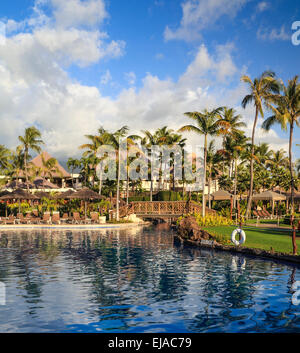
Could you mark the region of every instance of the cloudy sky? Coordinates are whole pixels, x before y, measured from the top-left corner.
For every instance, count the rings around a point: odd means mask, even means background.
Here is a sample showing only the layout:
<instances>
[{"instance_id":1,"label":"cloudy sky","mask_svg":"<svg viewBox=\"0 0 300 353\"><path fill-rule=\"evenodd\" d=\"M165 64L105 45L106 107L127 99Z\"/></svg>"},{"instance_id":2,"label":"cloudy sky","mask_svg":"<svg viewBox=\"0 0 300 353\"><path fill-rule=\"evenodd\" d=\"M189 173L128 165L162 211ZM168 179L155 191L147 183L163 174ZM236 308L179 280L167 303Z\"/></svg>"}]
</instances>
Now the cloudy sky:
<instances>
[{"instance_id":1,"label":"cloudy sky","mask_svg":"<svg viewBox=\"0 0 300 353\"><path fill-rule=\"evenodd\" d=\"M167 125L171 128L177 129L187 121L183 112L225 105L236 108L242 115L248 125L247 132L250 136L254 109L241 109L241 101L248 89L240 80L242 73L255 77L270 68L285 81L299 73L300 46L294 46L291 41L293 21L300 20L300 8L294 0L257 1L253 0L72 0L13 0L0 2L0 17L2 22L0 40L0 143L12 147L16 146L18 137L26 127L35 125L42 131L47 151L62 161L79 155L78 145L85 142L84 134L95 133L100 126L112 130L128 124L132 133L144 129L153 129ZM274 148L287 148L287 134L275 128L269 134L258 131L258 141L266 141ZM294 146L294 154L300 158L300 147ZM201 137L192 136L191 140L202 144ZM296 131L295 143L300 143L300 132Z\"/></svg>"}]
</instances>

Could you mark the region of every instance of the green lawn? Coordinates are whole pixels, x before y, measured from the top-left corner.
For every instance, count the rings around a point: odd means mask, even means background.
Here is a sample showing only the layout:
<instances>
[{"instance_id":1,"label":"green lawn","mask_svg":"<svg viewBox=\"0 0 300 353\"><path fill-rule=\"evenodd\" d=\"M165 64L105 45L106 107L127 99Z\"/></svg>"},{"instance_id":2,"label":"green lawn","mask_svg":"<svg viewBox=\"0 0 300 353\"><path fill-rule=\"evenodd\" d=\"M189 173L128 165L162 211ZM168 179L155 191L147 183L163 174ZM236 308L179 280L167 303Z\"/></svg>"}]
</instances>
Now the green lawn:
<instances>
[{"instance_id":1,"label":"green lawn","mask_svg":"<svg viewBox=\"0 0 300 353\"><path fill-rule=\"evenodd\" d=\"M246 241L243 246L251 248L255 248L267 250L269 251L272 247L274 251L288 253L292 253L292 241L291 232L287 230L278 230L262 228L259 228L248 226L243 227L246 234ZM231 234L233 230L237 228L236 226L217 226L213 227L209 227L203 228L209 232L213 235L221 235L225 238L225 242L231 239ZM300 255L300 231L295 234L297 235L298 255ZM226 242L227 246L230 244Z\"/></svg>"},{"instance_id":2,"label":"green lawn","mask_svg":"<svg viewBox=\"0 0 300 353\"><path fill-rule=\"evenodd\" d=\"M260 219L259 222L259 224L276 224L277 226L277 219ZM279 226L281 227L290 228L290 225L288 225L283 223L283 219L280 219ZM248 221L247 219L247 224L256 224L257 222L257 220L255 219L249 219Z\"/></svg>"}]
</instances>

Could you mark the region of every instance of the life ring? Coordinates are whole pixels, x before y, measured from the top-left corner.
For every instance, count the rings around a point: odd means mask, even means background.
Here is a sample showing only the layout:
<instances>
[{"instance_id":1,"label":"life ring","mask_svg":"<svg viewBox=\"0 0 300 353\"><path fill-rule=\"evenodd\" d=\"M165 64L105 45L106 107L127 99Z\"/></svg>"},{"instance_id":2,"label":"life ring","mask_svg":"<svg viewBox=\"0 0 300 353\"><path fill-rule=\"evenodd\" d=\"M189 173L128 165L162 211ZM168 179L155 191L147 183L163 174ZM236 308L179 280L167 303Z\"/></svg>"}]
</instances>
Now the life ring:
<instances>
[{"instance_id":1,"label":"life ring","mask_svg":"<svg viewBox=\"0 0 300 353\"><path fill-rule=\"evenodd\" d=\"M231 241L236 245L240 245L244 244L246 240L246 236L245 232L241 229L236 229L232 232L231 237ZM236 236L238 233L241 237L241 240L239 241L236 240Z\"/></svg>"}]
</instances>

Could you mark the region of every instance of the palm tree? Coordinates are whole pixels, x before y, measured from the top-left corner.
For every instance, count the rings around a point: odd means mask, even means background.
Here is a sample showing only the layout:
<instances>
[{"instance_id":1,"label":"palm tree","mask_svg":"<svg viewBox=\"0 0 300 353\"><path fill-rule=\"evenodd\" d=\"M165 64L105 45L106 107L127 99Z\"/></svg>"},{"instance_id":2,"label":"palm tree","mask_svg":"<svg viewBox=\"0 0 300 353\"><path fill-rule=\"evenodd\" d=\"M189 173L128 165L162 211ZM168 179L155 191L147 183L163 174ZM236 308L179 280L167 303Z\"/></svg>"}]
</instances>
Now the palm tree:
<instances>
[{"instance_id":1,"label":"palm tree","mask_svg":"<svg viewBox=\"0 0 300 353\"><path fill-rule=\"evenodd\" d=\"M39 130L35 127L30 127L25 129L25 131L24 136L19 136L18 138L21 143L21 146L24 152L24 169L27 187L28 191L29 190L28 177L28 164L29 150L32 150L40 154L41 150L41 149L40 145L44 143L41 139L41 134Z\"/></svg>"},{"instance_id":2,"label":"palm tree","mask_svg":"<svg viewBox=\"0 0 300 353\"><path fill-rule=\"evenodd\" d=\"M219 120L219 124L220 126L218 134L223 136L223 150L225 150L225 140L226 136L233 137L237 134L241 134L242 132L239 128L246 127L245 123L241 121L242 117L241 115L237 114L235 110L233 108L223 107L221 112L221 116ZM223 174L224 172L224 159L223 161Z\"/></svg>"},{"instance_id":3,"label":"palm tree","mask_svg":"<svg viewBox=\"0 0 300 353\"><path fill-rule=\"evenodd\" d=\"M170 144L172 141L172 136L174 132L172 129L168 129L167 126L163 126L165 127L159 128L157 129L155 133L155 137L157 144L157 145L161 146L170 145ZM162 180L163 164L163 160L162 155L158 157L160 161L159 181L159 190L161 189L162 185Z\"/></svg>"},{"instance_id":4,"label":"palm tree","mask_svg":"<svg viewBox=\"0 0 300 353\"><path fill-rule=\"evenodd\" d=\"M141 145L145 147L147 149L149 158L149 162L148 167L150 178L150 200L152 203L153 199L153 182L151 168L151 157L152 159L151 152L151 147L158 144L156 137L156 135L147 130L142 130L142 132L145 136L141 139Z\"/></svg>"},{"instance_id":5,"label":"palm tree","mask_svg":"<svg viewBox=\"0 0 300 353\"><path fill-rule=\"evenodd\" d=\"M78 168L80 168L81 164L79 160L78 159L70 158L69 158L67 162L67 166L70 171L71 169L72 181L72 186L74 190L74 170Z\"/></svg>"},{"instance_id":6,"label":"palm tree","mask_svg":"<svg viewBox=\"0 0 300 353\"><path fill-rule=\"evenodd\" d=\"M225 141L225 149L230 157L233 159L234 167L234 206L236 209L237 197L237 193L238 171L238 159L242 160L240 164L242 164L246 161L243 158L243 153L245 152L247 141L248 143L249 138L246 137L243 133L237 132L236 131L233 138L228 137Z\"/></svg>"},{"instance_id":7,"label":"palm tree","mask_svg":"<svg viewBox=\"0 0 300 353\"><path fill-rule=\"evenodd\" d=\"M203 183L202 212L202 216L205 217L205 209L206 205L205 198L206 173L207 148L208 141L207 140L208 136L216 135L219 130L219 124L218 119L223 108L220 107L210 111L206 109L202 112L190 112L184 113L187 117L195 121L196 125L186 125L179 129L179 132L192 131L200 135L204 135L204 158Z\"/></svg>"},{"instance_id":8,"label":"palm tree","mask_svg":"<svg viewBox=\"0 0 300 353\"><path fill-rule=\"evenodd\" d=\"M272 156L268 163L270 165L271 169L277 169L282 166L284 167L288 167L289 163L289 161L287 157L286 156L286 151L283 149L279 149L281 150L273 151L272 152Z\"/></svg>"},{"instance_id":9,"label":"palm tree","mask_svg":"<svg viewBox=\"0 0 300 353\"><path fill-rule=\"evenodd\" d=\"M6 174L10 177L16 179L16 187L18 184L18 179L22 170L24 170L24 155L23 150L21 146L18 146L15 151L12 152L11 160L9 162L7 172Z\"/></svg>"},{"instance_id":10,"label":"palm tree","mask_svg":"<svg viewBox=\"0 0 300 353\"><path fill-rule=\"evenodd\" d=\"M213 178L215 178L220 175L221 171L220 170L220 163L222 160L222 155L219 153L215 153L215 142L211 141L209 144L207 152L207 163L206 161L207 169L208 189L208 204L210 209L211 207L211 182Z\"/></svg>"},{"instance_id":11,"label":"palm tree","mask_svg":"<svg viewBox=\"0 0 300 353\"><path fill-rule=\"evenodd\" d=\"M10 150L5 147L4 145L0 145L0 169L4 170L8 168L9 162L11 155L11 154Z\"/></svg>"},{"instance_id":12,"label":"palm tree","mask_svg":"<svg viewBox=\"0 0 300 353\"><path fill-rule=\"evenodd\" d=\"M279 84L275 79L275 74L269 71L265 71L260 77L254 79L254 81L248 76L242 76L241 79L244 82L248 84L250 92L244 98L242 102L242 107L245 109L249 104L253 104L255 108L255 114L253 126L252 131L252 136L251 143L252 145L250 161L250 186L248 196L248 201L246 213L246 219L248 218L250 213L251 209L253 190L253 182L254 172L253 168L254 159L255 133L259 114L263 119L264 115L263 108L264 105L268 107L273 95L273 93L278 93L280 90Z\"/></svg>"},{"instance_id":13,"label":"palm tree","mask_svg":"<svg viewBox=\"0 0 300 353\"><path fill-rule=\"evenodd\" d=\"M286 131L289 124L289 162L290 176L291 198L291 213L294 214L294 193L295 185L293 165L292 150L293 137L295 125L300 126L299 118L300 116L300 85L298 81L298 76L296 76L291 80L289 80L287 86L282 83L281 82L282 94L274 95L272 102L276 105L269 105L274 114L265 120L262 126L267 131L276 123L280 124L282 129Z\"/></svg>"}]
</instances>

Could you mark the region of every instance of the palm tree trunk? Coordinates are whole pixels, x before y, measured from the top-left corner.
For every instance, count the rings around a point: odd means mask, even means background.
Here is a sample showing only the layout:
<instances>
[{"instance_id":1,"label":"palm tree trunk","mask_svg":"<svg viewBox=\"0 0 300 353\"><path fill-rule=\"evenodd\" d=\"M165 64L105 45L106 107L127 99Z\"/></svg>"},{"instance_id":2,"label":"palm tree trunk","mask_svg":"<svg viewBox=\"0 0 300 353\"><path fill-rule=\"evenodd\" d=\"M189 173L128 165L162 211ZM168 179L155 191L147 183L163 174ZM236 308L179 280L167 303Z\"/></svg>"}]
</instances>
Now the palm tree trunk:
<instances>
[{"instance_id":1,"label":"palm tree trunk","mask_svg":"<svg viewBox=\"0 0 300 353\"><path fill-rule=\"evenodd\" d=\"M129 176L127 172L126 190L126 203L128 207L129 201Z\"/></svg>"},{"instance_id":2,"label":"palm tree trunk","mask_svg":"<svg viewBox=\"0 0 300 353\"><path fill-rule=\"evenodd\" d=\"M253 190L253 184L254 174L253 176L254 168L254 161L253 157L254 153L255 132L258 118L258 108L256 108L255 118L253 126L252 135L251 157L250 160L250 186L248 196L248 200L246 214L245 216L247 220L251 211L252 200Z\"/></svg>"},{"instance_id":3,"label":"palm tree trunk","mask_svg":"<svg viewBox=\"0 0 300 353\"><path fill-rule=\"evenodd\" d=\"M208 181L208 206L210 210L211 208L211 192L210 194L211 186L211 176L209 176Z\"/></svg>"},{"instance_id":4,"label":"palm tree trunk","mask_svg":"<svg viewBox=\"0 0 300 353\"><path fill-rule=\"evenodd\" d=\"M234 190L234 207L236 210L237 196L236 198L237 192L237 159L235 159L235 175Z\"/></svg>"},{"instance_id":5,"label":"palm tree trunk","mask_svg":"<svg viewBox=\"0 0 300 353\"><path fill-rule=\"evenodd\" d=\"M27 163L27 159L28 151L25 147L24 160L25 177L27 190L29 192L28 176Z\"/></svg>"},{"instance_id":6,"label":"palm tree trunk","mask_svg":"<svg viewBox=\"0 0 300 353\"><path fill-rule=\"evenodd\" d=\"M117 198L116 213L116 217L118 223L120 219L119 212L119 207L120 191L120 151L118 151L118 170L117 187Z\"/></svg>"},{"instance_id":7,"label":"palm tree trunk","mask_svg":"<svg viewBox=\"0 0 300 353\"><path fill-rule=\"evenodd\" d=\"M151 176L150 185L150 200L152 203L153 199L153 181Z\"/></svg>"},{"instance_id":8,"label":"palm tree trunk","mask_svg":"<svg viewBox=\"0 0 300 353\"><path fill-rule=\"evenodd\" d=\"M206 205L205 194L206 176L206 168L207 150L207 135L205 135L204 142L204 166L203 183L203 189L202 206L202 216L204 219L205 215L205 209Z\"/></svg>"},{"instance_id":9,"label":"palm tree trunk","mask_svg":"<svg viewBox=\"0 0 300 353\"><path fill-rule=\"evenodd\" d=\"M292 147L293 135L294 125L294 121L293 117L292 117L290 125L289 148L289 165L291 181L291 201L290 205L291 209L291 215L293 215L294 211L294 175L293 171L292 154ZM293 223L292 239L293 251L293 255L297 255L297 250L296 237L295 226Z\"/></svg>"},{"instance_id":10,"label":"palm tree trunk","mask_svg":"<svg viewBox=\"0 0 300 353\"><path fill-rule=\"evenodd\" d=\"M289 144L289 166L290 174L291 182L290 180L291 188L291 201L290 205L291 209L291 214L295 213L294 212L294 175L293 171L292 154L292 147L293 135L294 125L294 121L292 118L292 121L290 125L290 129Z\"/></svg>"}]
</instances>

